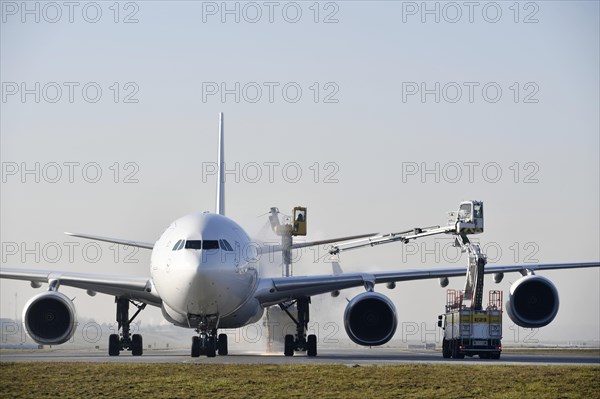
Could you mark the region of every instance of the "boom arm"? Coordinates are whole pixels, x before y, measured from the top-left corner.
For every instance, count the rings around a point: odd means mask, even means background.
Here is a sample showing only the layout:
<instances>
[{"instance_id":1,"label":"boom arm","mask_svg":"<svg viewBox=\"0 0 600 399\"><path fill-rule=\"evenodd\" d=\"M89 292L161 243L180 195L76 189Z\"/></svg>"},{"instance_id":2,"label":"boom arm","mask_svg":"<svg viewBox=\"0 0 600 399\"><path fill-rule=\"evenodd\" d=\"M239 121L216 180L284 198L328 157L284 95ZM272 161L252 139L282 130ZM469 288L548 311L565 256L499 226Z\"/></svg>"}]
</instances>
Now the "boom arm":
<instances>
[{"instance_id":1,"label":"boom arm","mask_svg":"<svg viewBox=\"0 0 600 399\"><path fill-rule=\"evenodd\" d=\"M346 250L355 249L364 247L397 242L407 243L411 240L423 237L441 234L452 234L463 238L462 243L457 242L456 246L464 246L469 243L466 234L478 234L483 232L483 202L474 200L460 202L459 211L449 212L449 216L448 225L444 227L434 226L423 228L415 228L395 233L384 234L344 243L331 247L329 254L334 255Z\"/></svg>"},{"instance_id":2,"label":"boom arm","mask_svg":"<svg viewBox=\"0 0 600 399\"><path fill-rule=\"evenodd\" d=\"M454 226L448 226L444 227L436 226L424 228L416 228L399 232L379 235L344 243L338 245L332 246L329 252L332 255L338 254L343 251L365 247L397 242L407 243L411 240L423 237L441 234L450 234L455 233L456 230Z\"/></svg>"}]
</instances>

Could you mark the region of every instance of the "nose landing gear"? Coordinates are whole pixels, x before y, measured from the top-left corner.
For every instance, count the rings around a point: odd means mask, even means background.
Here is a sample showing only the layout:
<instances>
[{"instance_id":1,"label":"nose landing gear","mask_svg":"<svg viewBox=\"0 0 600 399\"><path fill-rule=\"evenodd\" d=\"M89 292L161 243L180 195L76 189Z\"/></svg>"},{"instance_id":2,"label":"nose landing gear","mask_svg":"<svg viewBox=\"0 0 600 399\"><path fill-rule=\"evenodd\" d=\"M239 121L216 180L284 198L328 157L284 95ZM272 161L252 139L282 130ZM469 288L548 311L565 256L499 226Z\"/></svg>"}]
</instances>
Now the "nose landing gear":
<instances>
[{"instance_id":1,"label":"nose landing gear","mask_svg":"<svg viewBox=\"0 0 600 399\"><path fill-rule=\"evenodd\" d=\"M197 322L198 328L196 328L197 336L192 337L191 357L198 357L202 355L209 357L215 357L217 353L222 356L227 355L228 353L228 349L227 334L217 334L218 317L209 317L203 316Z\"/></svg>"},{"instance_id":2,"label":"nose landing gear","mask_svg":"<svg viewBox=\"0 0 600 399\"><path fill-rule=\"evenodd\" d=\"M198 357L204 355L208 357L215 357L217 353L221 356L228 355L228 349L227 334L222 334L216 335L216 330L212 330L209 335L205 332L199 332L199 336L192 337L191 357Z\"/></svg>"}]
</instances>

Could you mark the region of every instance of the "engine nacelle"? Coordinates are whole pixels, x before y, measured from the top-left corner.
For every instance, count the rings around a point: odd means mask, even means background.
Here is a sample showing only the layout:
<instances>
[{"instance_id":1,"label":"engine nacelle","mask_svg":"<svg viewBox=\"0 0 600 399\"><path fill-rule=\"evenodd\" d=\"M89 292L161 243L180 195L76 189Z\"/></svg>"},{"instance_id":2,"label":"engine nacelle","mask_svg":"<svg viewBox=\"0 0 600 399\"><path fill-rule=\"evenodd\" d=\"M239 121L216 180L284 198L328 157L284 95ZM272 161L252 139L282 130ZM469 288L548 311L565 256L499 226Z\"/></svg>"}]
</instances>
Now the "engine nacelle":
<instances>
[{"instance_id":1,"label":"engine nacelle","mask_svg":"<svg viewBox=\"0 0 600 399\"><path fill-rule=\"evenodd\" d=\"M504 277L504 273L498 272L500 273L495 273L493 274L493 278L495 283L498 284L502 281Z\"/></svg>"},{"instance_id":2,"label":"engine nacelle","mask_svg":"<svg viewBox=\"0 0 600 399\"><path fill-rule=\"evenodd\" d=\"M351 340L357 344L365 346L378 346L387 343L393 336L397 327L397 317L395 307L389 298L381 294L373 292L365 292L354 297L347 305L344 315L344 325L347 333Z\"/></svg>"},{"instance_id":3,"label":"engine nacelle","mask_svg":"<svg viewBox=\"0 0 600 399\"><path fill-rule=\"evenodd\" d=\"M31 298L24 307L23 318L27 332L36 343L44 345L57 345L66 342L74 335L76 328L76 311L73 303L68 297L61 293L56 291L48 291L39 294Z\"/></svg>"},{"instance_id":4,"label":"engine nacelle","mask_svg":"<svg viewBox=\"0 0 600 399\"><path fill-rule=\"evenodd\" d=\"M521 278L512 284L508 301L506 305L507 312L511 320L520 327L529 328L538 328L548 325L555 317L559 308L559 298L557 290L553 283L545 277L534 275L529 275Z\"/></svg>"}]
</instances>

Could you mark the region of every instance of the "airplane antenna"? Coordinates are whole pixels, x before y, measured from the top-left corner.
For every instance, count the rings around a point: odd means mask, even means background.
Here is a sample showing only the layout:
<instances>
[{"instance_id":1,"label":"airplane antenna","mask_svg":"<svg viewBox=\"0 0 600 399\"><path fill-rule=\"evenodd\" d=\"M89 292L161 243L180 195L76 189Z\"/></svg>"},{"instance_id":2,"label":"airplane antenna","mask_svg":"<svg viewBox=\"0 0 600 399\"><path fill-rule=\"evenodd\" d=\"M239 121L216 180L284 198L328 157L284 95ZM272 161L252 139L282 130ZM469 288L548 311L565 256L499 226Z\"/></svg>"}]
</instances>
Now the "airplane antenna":
<instances>
[{"instance_id":1,"label":"airplane antenna","mask_svg":"<svg viewBox=\"0 0 600 399\"><path fill-rule=\"evenodd\" d=\"M218 144L219 148L218 159L217 187L216 206L216 213L221 215L225 215L225 192L224 188L225 184L225 177L224 142L224 115L221 111L219 114L219 139Z\"/></svg>"}]
</instances>

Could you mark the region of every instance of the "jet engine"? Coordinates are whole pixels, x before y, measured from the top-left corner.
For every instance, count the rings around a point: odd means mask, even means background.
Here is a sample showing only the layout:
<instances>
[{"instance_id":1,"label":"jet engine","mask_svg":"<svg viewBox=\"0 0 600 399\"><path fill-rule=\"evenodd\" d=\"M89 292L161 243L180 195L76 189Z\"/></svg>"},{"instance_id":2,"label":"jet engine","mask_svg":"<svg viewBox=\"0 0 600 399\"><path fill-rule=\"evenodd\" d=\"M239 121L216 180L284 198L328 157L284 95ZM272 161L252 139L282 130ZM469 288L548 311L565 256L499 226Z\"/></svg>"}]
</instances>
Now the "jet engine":
<instances>
[{"instance_id":1,"label":"jet engine","mask_svg":"<svg viewBox=\"0 0 600 399\"><path fill-rule=\"evenodd\" d=\"M393 336L396 330L397 324L397 319L395 307L389 298L381 294L373 292L365 292L354 297L347 305L344 315L344 323L346 332L352 341L360 345L367 346L378 346L387 343Z\"/></svg>"},{"instance_id":2,"label":"jet engine","mask_svg":"<svg viewBox=\"0 0 600 399\"><path fill-rule=\"evenodd\" d=\"M36 343L46 345L56 345L61 344L67 341L74 335L76 327L76 313L74 305L72 301L62 293L55 291L48 291L39 294L30 299L24 307L23 318L27 332Z\"/></svg>"},{"instance_id":3,"label":"jet engine","mask_svg":"<svg viewBox=\"0 0 600 399\"><path fill-rule=\"evenodd\" d=\"M529 275L521 278L512 284L508 301L506 305L507 312L511 320L520 327L529 328L538 328L548 325L555 317L558 311L559 305L559 298L557 290L553 283L545 277L534 275Z\"/></svg>"}]
</instances>

